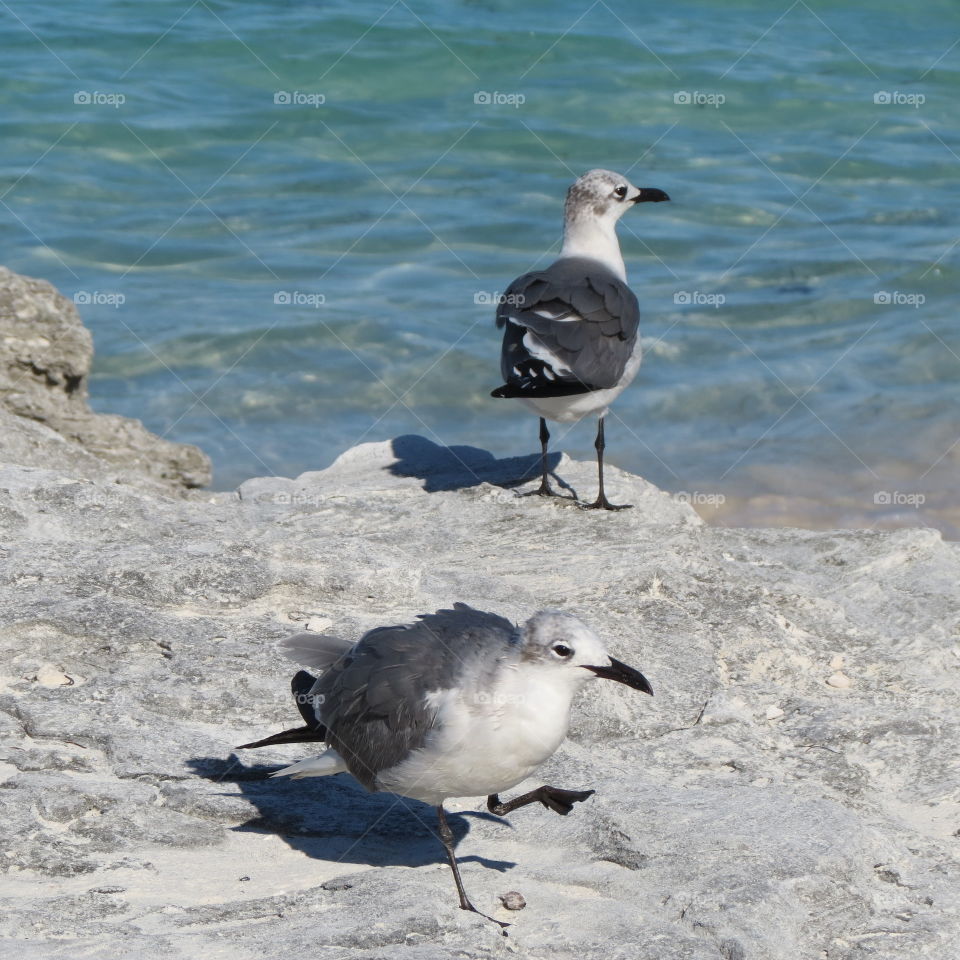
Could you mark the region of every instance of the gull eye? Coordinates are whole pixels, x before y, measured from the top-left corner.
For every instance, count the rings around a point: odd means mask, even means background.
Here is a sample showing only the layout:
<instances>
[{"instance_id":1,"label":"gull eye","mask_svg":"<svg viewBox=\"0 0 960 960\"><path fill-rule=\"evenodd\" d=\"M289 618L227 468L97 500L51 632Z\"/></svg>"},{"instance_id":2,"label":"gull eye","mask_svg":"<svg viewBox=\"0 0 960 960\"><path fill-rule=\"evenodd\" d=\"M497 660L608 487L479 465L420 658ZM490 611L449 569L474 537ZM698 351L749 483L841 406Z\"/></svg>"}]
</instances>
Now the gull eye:
<instances>
[{"instance_id":1,"label":"gull eye","mask_svg":"<svg viewBox=\"0 0 960 960\"><path fill-rule=\"evenodd\" d=\"M618 200L622 200L626 197L627 191L627 186L622 184L616 187L613 191Z\"/></svg>"},{"instance_id":2,"label":"gull eye","mask_svg":"<svg viewBox=\"0 0 960 960\"><path fill-rule=\"evenodd\" d=\"M561 658L566 659L572 656L575 650L564 644L558 643L552 647L552 652Z\"/></svg>"}]
</instances>

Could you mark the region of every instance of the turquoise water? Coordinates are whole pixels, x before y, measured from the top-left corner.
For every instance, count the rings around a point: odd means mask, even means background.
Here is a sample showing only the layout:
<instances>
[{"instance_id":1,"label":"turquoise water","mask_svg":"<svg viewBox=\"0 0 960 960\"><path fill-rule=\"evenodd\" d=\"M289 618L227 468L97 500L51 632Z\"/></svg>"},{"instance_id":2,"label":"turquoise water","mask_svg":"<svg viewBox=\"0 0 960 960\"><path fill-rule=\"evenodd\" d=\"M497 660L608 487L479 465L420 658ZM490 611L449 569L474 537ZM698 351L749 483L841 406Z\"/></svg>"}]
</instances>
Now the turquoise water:
<instances>
[{"instance_id":1,"label":"turquoise water","mask_svg":"<svg viewBox=\"0 0 960 960\"><path fill-rule=\"evenodd\" d=\"M99 2L80 9L62 2L9 0L0 10L3 61L0 231L4 260L13 270L49 279L78 304L98 349L91 389L94 408L141 418L154 432L200 445L214 457L217 487L231 487L250 475L319 469L355 442L416 431L442 443L473 443L505 456L536 450L536 421L514 405L488 397L498 380L499 340L488 301L519 273L548 260L558 247L563 192L574 176L595 165L627 172L636 184L664 188L674 202L636 209L620 225L629 278L640 299L647 356L639 378L618 402L608 424L608 458L670 490L725 497L722 522L934 523L955 534L954 481L960 448L955 384L960 373L957 191L960 10L954 4L686 3L329 3ZM556 429L557 442L575 456L592 457L593 426Z\"/></svg>"}]
</instances>

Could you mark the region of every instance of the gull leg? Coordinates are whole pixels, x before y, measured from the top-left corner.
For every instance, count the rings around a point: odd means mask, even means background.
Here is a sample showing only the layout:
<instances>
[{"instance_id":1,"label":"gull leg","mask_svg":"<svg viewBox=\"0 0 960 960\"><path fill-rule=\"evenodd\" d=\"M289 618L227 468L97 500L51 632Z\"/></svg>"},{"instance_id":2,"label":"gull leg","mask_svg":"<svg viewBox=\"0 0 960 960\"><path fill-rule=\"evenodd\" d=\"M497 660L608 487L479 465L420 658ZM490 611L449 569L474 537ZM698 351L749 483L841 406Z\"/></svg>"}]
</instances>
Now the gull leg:
<instances>
[{"instance_id":1,"label":"gull leg","mask_svg":"<svg viewBox=\"0 0 960 960\"><path fill-rule=\"evenodd\" d=\"M508 935L503 929L511 924L501 922L478 911L468 899L460 875L455 854L453 833L447 821L442 804L436 807L439 824L439 837L445 849L449 863L452 869L460 903L461 910L473 912L499 925L504 935Z\"/></svg>"},{"instance_id":2,"label":"gull leg","mask_svg":"<svg viewBox=\"0 0 960 960\"><path fill-rule=\"evenodd\" d=\"M622 510L628 508L632 505L612 505L605 496L603 480L603 454L605 447L604 424L604 417L599 417L598 430L595 442L595 447L597 454L599 485L598 497L593 503L586 505L584 509Z\"/></svg>"},{"instance_id":3,"label":"gull leg","mask_svg":"<svg viewBox=\"0 0 960 960\"><path fill-rule=\"evenodd\" d=\"M548 476L548 463L547 456L549 436L545 418L541 417L539 421L540 425L539 437L541 442L541 485L538 491L541 495L554 495L554 491L550 488Z\"/></svg>"},{"instance_id":4,"label":"gull leg","mask_svg":"<svg viewBox=\"0 0 960 960\"><path fill-rule=\"evenodd\" d=\"M506 802L501 802L497 794L488 796L487 801L488 810L496 815L503 816L519 808L535 802L539 802L549 809L553 810L559 814L566 815L573 810L573 803L586 801L595 791L591 790L583 791L568 790L545 785Z\"/></svg>"},{"instance_id":5,"label":"gull leg","mask_svg":"<svg viewBox=\"0 0 960 960\"><path fill-rule=\"evenodd\" d=\"M575 490L561 480L560 485L570 490L572 496L568 497L552 488L549 481L548 458L548 442L550 437L545 418L541 417L540 422L541 462L541 483L538 489L524 494L522 496L535 496L554 497L559 499L570 500L580 505Z\"/></svg>"},{"instance_id":6,"label":"gull leg","mask_svg":"<svg viewBox=\"0 0 960 960\"><path fill-rule=\"evenodd\" d=\"M548 450L548 443L550 436L545 419L541 416L540 425L539 437L541 444L541 486L532 494L542 496L561 496L553 490L549 483L547 454Z\"/></svg>"}]
</instances>

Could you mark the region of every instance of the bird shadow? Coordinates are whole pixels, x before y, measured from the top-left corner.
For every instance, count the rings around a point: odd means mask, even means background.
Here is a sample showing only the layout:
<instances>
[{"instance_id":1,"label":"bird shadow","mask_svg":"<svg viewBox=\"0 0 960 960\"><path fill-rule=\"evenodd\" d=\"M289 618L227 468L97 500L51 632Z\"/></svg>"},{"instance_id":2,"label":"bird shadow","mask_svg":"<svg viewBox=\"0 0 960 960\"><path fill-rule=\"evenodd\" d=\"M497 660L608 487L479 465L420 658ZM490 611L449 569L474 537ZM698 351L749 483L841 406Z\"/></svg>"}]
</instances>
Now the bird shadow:
<instances>
[{"instance_id":1,"label":"bird shadow","mask_svg":"<svg viewBox=\"0 0 960 960\"><path fill-rule=\"evenodd\" d=\"M256 815L230 829L239 833L275 834L291 847L316 860L374 866L421 866L444 861L444 853L436 832L437 819L435 809L426 803L391 793L369 793L348 774L296 780L268 777L283 765L255 764L246 767L235 753L226 758L198 757L188 761L189 768L201 778L237 789L224 791L224 796L241 796L254 806ZM462 814L447 812L447 818L458 845L470 831L469 821ZM503 873L517 864L468 855L459 862L473 861ZM480 813L481 817L503 823L501 819Z\"/></svg>"},{"instance_id":2,"label":"bird shadow","mask_svg":"<svg viewBox=\"0 0 960 960\"><path fill-rule=\"evenodd\" d=\"M397 437L392 440L392 450L397 459L388 469L396 476L422 478L426 492L450 491L487 483L510 489L540 477L541 459L539 454L498 459L487 450L466 445L443 446L423 437L411 434ZM547 464L550 475L559 486L576 496L575 491L554 473L561 458L561 453L548 453Z\"/></svg>"}]
</instances>

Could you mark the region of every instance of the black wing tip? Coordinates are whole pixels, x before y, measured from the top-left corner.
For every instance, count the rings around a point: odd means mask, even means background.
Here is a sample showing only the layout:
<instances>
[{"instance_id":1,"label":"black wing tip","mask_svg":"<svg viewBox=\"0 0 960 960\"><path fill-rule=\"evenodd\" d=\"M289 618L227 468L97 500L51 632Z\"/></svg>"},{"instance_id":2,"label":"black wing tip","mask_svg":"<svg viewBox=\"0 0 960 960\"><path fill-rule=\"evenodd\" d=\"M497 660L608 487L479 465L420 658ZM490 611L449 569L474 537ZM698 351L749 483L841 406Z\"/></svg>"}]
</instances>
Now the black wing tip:
<instances>
[{"instance_id":1,"label":"black wing tip","mask_svg":"<svg viewBox=\"0 0 960 960\"><path fill-rule=\"evenodd\" d=\"M326 727L319 723L314 708L314 703L308 694L318 679L305 670L299 670L291 680L291 689L299 712L305 722L304 726L283 731L260 740L237 746L236 749L250 749L280 744L293 743L326 742Z\"/></svg>"},{"instance_id":2,"label":"black wing tip","mask_svg":"<svg viewBox=\"0 0 960 960\"><path fill-rule=\"evenodd\" d=\"M300 670L294 676L291 681L291 691L295 696L302 691L304 687L310 688L316 682L317 678L305 670Z\"/></svg>"},{"instance_id":3,"label":"black wing tip","mask_svg":"<svg viewBox=\"0 0 960 960\"><path fill-rule=\"evenodd\" d=\"M316 699L310 696L310 692L316 683L318 679L304 669L296 673L291 681L291 691L294 697L297 708L306 725L306 728L313 728L317 726L318 720L316 709Z\"/></svg>"},{"instance_id":4,"label":"black wing tip","mask_svg":"<svg viewBox=\"0 0 960 960\"><path fill-rule=\"evenodd\" d=\"M293 743L306 743L325 742L327 730L321 725L311 727L307 726L284 731L256 741L237 746L235 749L251 749L274 745Z\"/></svg>"},{"instance_id":5,"label":"black wing tip","mask_svg":"<svg viewBox=\"0 0 960 960\"><path fill-rule=\"evenodd\" d=\"M543 383L506 384L491 391L491 396L497 398L529 399L574 396L592 392L596 389L589 385L577 383L566 383L558 381Z\"/></svg>"}]
</instances>

